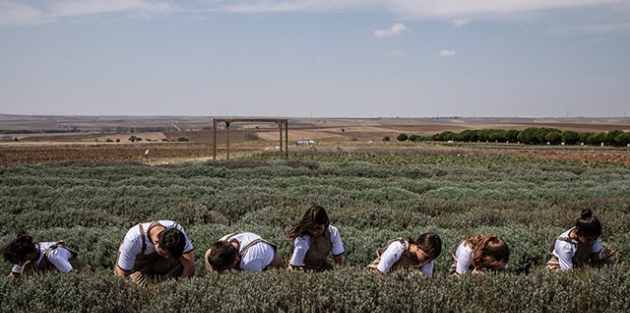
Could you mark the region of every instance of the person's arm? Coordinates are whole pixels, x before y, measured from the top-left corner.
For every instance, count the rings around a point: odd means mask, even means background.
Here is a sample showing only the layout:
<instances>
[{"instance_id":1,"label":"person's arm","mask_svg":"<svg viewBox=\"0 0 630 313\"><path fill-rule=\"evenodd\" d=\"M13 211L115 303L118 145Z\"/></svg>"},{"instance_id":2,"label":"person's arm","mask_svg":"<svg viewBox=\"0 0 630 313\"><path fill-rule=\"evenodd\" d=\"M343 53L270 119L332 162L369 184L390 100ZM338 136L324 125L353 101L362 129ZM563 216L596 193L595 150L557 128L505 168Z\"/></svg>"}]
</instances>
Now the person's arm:
<instances>
[{"instance_id":1,"label":"person's arm","mask_svg":"<svg viewBox=\"0 0 630 313\"><path fill-rule=\"evenodd\" d=\"M334 260L336 264L340 267L343 267L343 256L341 255L336 255L338 256L334 256Z\"/></svg>"},{"instance_id":2,"label":"person's arm","mask_svg":"<svg viewBox=\"0 0 630 313\"><path fill-rule=\"evenodd\" d=\"M573 271L573 262L572 258L575 253L574 249L573 244L561 242L559 240L556 244L556 248L554 250L555 254L558 258L559 264L562 271Z\"/></svg>"},{"instance_id":3,"label":"person's arm","mask_svg":"<svg viewBox=\"0 0 630 313\"><path fill-rule=\"evenodd\" d=\"M432 278L433 274L434 262L433 260L431 261L423 266L422 266L421 270L422 274L430 278Z\"/></svg>"},{"instance_id":4,"label":"person's arm","mask_svg":"<svg viewBox=\"0 0 630 313\"><path fill-rule=\"evenodd\" d=\"M339 267L343 267L343 259L342 255L345 251L341 237L339 232L337 228L333 226L329 226L331 235L331 239L332 247L331 251L335 262Z\"/></svg>"},{"instance_id":5,"label":"person's arm","mask_svg":"<svg viewBox=\"0 0 630 313\"><path fill-rule=\"evenodd\" d=\"M291 256L289 260L289 268L293 270L302 270L302 264L306 254L310 247L310 236L303 236L295 238L293 245L293 251Z\"/></svg>"},{"instance_id":6,"label":"person's arm","mask_svg":"<svg viewBox=\"0 0 630 313\"><path fill-rule=\"evenodd\" d=\"M404 248L400 242L392 242L387 248L380 256L381 259L377 266L378 273L383 276L387 273L392 266L401 258L402 254Z\"/></svg>"},{"instance_id":7,"label":"person's arm","mask_svg":"<svg viewBox=\"0 0 630 313\"><path fill-rule=\"evenodd\" d=\"M468 245L464 244L460 244L456 252L456 259L457 263L455 275L459 277L463 274L467 273L469 268L472 263L472 254L473 254L472 250Z\"/></svg>"},{"instance_id":8,"label":"person's arm","mask_svg":"<svg viewBox=\"0 0 630 313\"><path fill-rule=\"evenodd\" d=\"M610 249L606 249L597 253L592 254L591 259L592 262L597 262L602 261L608 259L614 255L617 251L615 250Z\"/></svg>"},{"instance_id":9,"label":"person's arm","mask_svg":"<svg viewBox=\"0 0 630 313\"><path fill-rule=\"evenodd\" d=\"M616 250L607 249L602 251L601 247L601 243L599 238L597 238L593 245L592 250L591 261L594 262L599 262L607 259L613 256L616 252Z\"/></svg>"},{"instance_id":10,"label":"person's arm","mask_svg":"<svg viewBox=\"0 0 630 313\"><path fill-rule=\"evenodd\" d=\"M183 270L182 277L192 277L195 273L196 270L194 260L194 251L192 251L182 254L179 259L182 264L184 268Z\"/></svg>"}]
</instances>

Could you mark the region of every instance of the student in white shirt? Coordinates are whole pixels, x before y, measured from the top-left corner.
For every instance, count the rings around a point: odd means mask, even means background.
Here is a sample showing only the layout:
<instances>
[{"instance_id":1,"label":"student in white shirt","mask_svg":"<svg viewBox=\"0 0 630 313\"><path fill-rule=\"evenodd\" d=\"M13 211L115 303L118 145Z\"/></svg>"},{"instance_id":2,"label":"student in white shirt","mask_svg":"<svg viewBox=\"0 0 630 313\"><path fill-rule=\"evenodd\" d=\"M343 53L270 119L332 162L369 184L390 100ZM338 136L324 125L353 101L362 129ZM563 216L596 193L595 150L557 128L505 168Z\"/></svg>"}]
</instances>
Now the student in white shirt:
<instances>
[{"instance_id":1,"label":"student in white shirt","mask_svg":"<svg viewBox=\"0 0 630 313\"><path fill-rule=\"evenodd\" d=\"M37 272L44 272L54 270L65 272L75 271L79 273L82 269L82 265L77 257L77 253L69 248L63 241L55 242L33 242L33 238L28 233L23 229L17 232L17 237L1 249L5 259L14 264L10 276L19 277L27 277Z\"/></svg>"},{"instance_id":2,"label":"student in white shirt","mask_svg":"<svg viewBox=\"0 0 630 313\"><path fill-rule=\"evenodd\" d=\"M284 267L284 263L278 253L275 245L265 240L258 235L250 232L237 232L222 237L212 245L210 249L206 251L204 258L205 265L208 272L220 272L233 269L258 273L267 269Z\"/></svg>"},{"instance_id":3,"label":"student in white shirt","mask_svg":"<svg viewBox=\"0 0 630 313\"><path fill-rule=\"evenodd\" d=\"M552 270L571 271L575 268L588 264L599 268L605 264L610 265L614 264L614 261L610 259L616 252L615 250L602 250L599 236L601 235L602 229L600 222L592 214L592 210L586 209L581 212L581 216L576 222L576 226L562 233L559 237L554 239L548 249L548 251L552 256L545 268Z\"/></svg>"},{"instance_id":4,"label":"student in white shirt","mask_svg":"<svg viewBox=\"0 0 630 313\"><path fill-rule=\"evenodd\" d=\"M494 234L483 234L475 236L471 236L467 238L461 243L453 254L455 261L450 269L450 273L459 276L469 272L474 274L479 273L483 273L487 271L507 271L510 251L506 243Z\"/></svg>"},{"instance_id":5,"label":"student in white shirt","mask_svg":"<svg viewBox=\"0 0 630 313\"><path fill-rule=\"evenodd\" d=\"M406 241L401 238L394 239L389 241L386 247L377 250L377 259L368 265L368 268L383 276L392 271L404 269L407 270L416 269L420 269L422 274L428 277L433 277L434 260L441 254L442 246L441 238L436 233L424 233L416 239L410 238Z\"/></svg>"},{"instance_id":6,"label":"student in white shirt","mask_svg":"<svg viewBox=\"0 0 630 313\"><path fill-rule=\"evenodd\" d=\"M343 266L343 260L342 255L345 251L343 245L338 229L331 225L326 210L320 206L311 206L305 213L301 220L290 229L287 233L287 237L295 240L289 252L290 255L289 264L290 269L309 270L319 272L333 269L333 267L327 260L328 255L332 253L333 259L338 266Z\"/></svg>"},{"instance_id":7,"label":"student in white shirt","mask_svg":"<svg viewBox=\"0 0 630 313\"><path fill-rule=\"evenodd\" d=\"M147 276L158 275L167 275L173 277L191 277L195 274L194 249L183 228L172 220L160 220L147 223L141 223L131 228L127 233L119 249L115 267L115 273L128 279L140 285L146 285Z\"/></svg>"}]
</instances>

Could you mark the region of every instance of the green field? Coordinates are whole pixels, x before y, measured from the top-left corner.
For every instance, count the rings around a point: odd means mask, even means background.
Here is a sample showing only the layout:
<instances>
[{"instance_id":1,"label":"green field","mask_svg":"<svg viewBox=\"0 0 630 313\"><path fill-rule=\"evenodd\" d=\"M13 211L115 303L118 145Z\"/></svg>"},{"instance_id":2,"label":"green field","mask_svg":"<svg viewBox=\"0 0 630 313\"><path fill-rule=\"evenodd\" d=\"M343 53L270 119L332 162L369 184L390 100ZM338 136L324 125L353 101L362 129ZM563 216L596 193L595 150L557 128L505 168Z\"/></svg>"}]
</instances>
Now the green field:
<instances>
[{"instance_id":1,"label":"green field","mask_svg":"<svg viewBox=\"0 0 630 313\"><path fill-rule=\"evenodd\" d=\"M628 311L630 307L630 169L616 164L561 161L505 156L412 155L387 152L366 154L308 152L292 154L290 161L274 160L274 156L262 154L236 161L150 166L135 163L102 166L70 165L14 166L0 169L0 240L4 246L18 228L27 228L36 241L64 240L78 251L86 270L83 274L45 275L22 282L8 277L0 280L0 312L141 312L179 311L184 312L415 312L423 311L454 312L537 312ZM202 255L221 235L240 230L256 232L277 245L285 257L291 243L283 234L313 203L327 208L332 224L338 227L344 242L346 268L330 273L316 274L275 271L254 275L245 273L205 274ZM127 230L135 223L167 218L181 223L195 247L197 271L195 279L160 281L143 290L112 275L117 248ZM569 274L547 273L543 267L548 259L546 248L553 237L572 226L583 208L590 208L603 224L602 247L618 249L615 267L599 270L588 269ZM375 256L375 250L394 237L416 236L429 230L438 233L444 242L443 254L436 260L435 278L408 277L400 272L382 280L362 270ZM456 279L447 274L452 261L450 254L467 235L495 232L510 245L510 273ZM3 263L4 272L9 273L11 264Z\"/></svg>"}]
</instances>

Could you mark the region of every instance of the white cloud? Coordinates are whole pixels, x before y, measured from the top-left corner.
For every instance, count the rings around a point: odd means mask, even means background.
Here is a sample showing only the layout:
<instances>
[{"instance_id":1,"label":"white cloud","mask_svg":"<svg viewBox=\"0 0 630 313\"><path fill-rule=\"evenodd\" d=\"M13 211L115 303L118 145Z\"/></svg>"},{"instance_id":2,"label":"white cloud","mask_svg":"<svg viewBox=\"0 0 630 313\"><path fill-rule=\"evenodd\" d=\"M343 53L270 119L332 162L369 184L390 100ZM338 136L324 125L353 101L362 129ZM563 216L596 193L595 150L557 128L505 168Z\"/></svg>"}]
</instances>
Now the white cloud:
<instances>
[{"instance_id":1,"label":"white cloud","mask_svg":"<svg viewBox=\"0 0 630 313\"><path fill-rule=\"evenodd\" d=\"M454 27L460 27L466 25L470 23L470 21L469 19L465 19L457 18L458 19L454 19L453 22Z\"/></svg>"},{"instance_id":2,"label":"white cloud","mask_svg":"<svg viewBox=\"0 0 630 313\"><path fill-rule=\"evenodd\" d=\"M455 50L441 50L439 54L439 57L450 57L455 55L456 54Z\"/></svg>"},{"instance_id":3,"label":"white cloud","mask_svg":"<svg viewBox=\"0 0 630 313\"><path fill-rule=\"evenodd\" d=\"M375 36L379 38L382 37L395 36L401 34L402 32L407 30L407 29L404 25L399 23L395 23L387 29L378 29L373 32Z\"/></svg>"},{"instance_id":4,"label":"white cloud","mask_svg":"<svg viewBox=\"0 0 630 313\"><path fill-rule=\"evenodd\" d=\"M415 19L434 19L438 18L451 19L456 26L464 26L468 20L457 18L461 16L474 17L502 16L510 13L529 12L545 10L609 5L614 10L628 18L628 10L622 10L629 0L455 0L289 0L125 0L0 0L0 24L36 24L57 21L63 18L74 18L88 15L93 17L105 14L123 14L143 17L175 12L185 12L195 14L205 14L209 12L222 12L255 14L269 12L388 12L396 15L400 18Z\"/></svg>"},{"instance_id":5,"label":"white cloud","mask_svg":"<svg viewBox=\"0 0 630 313\"><path fill-rule=\"evenodd\" d=\"M244 13L285 12L293 11L310 12L343 11L358 11L362 10L385 11L418 18L451 17L464 15L496 13L503 13L566 8L605 4L624 4L628 0L477 0L473 1L467 0L346 0L342 1L334 0L209 0L205 1L217 10L222 11Z\"/></svg>"},{"instance_id":6,"label":"white cloud","mask_svg":"<svg viewBox=\"0 0 630 313\"><path fill-rule=\"evenodd\" d=\"M181 10L177 6L165 1L141 0L66 0L38 1L24 1L11 0L0 2L0 25L33 24L38 24L54 22L64 18L72 18L117 13L123 13L136 18L146 18L156 14L172 13Z\"/></svg>"},{"instance_id":7,"label":"white cloud","mask_svg":"<svg viewBox=\"0 0 630 313\"><path fill-rule=\"evenodd\" d=\"M396 51L391 51L388 55L391 57L402 57L403 55L404 54L400 51L394 50Z\"/></svg>"}]
</instances>

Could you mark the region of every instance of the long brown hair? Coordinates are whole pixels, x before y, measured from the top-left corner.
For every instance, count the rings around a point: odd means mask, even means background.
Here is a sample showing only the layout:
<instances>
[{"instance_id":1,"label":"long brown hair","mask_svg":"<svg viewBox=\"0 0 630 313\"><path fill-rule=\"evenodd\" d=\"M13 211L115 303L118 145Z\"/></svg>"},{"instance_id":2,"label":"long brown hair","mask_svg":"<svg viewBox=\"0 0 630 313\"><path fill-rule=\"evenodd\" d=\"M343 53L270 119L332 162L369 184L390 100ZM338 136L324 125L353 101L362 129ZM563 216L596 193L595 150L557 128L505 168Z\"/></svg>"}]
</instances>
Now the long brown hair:
<instances>
[{"instance_id":1,"label":"long brown hair","mask_svg":"<svg viewBox=\"0 0 630 313\"><path fill-rule=\"evenodd\" d=\"M307 210L301 220L293 226L290 230L286 232L288 238L292 239L309 234L309 228L316 224L324 224L327 230L330 223L326 210L320 206L314 205Z\"/></svg>"},{"instance_id":2,"label":"long brown hair","mask_svg":"<svg viewBox=\"0 0 630 313\"><path fill-rule=\"evenodd\" d=\"M472 247L473 255L472 263L474 268L478 270L483 270L487 269L494 270L503 270L503 266L508 263L510 251L506 243L495 234L480 234L482 235L473 236L466 238L465 243Z\"/></svg>"}]
</instances>

